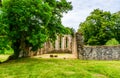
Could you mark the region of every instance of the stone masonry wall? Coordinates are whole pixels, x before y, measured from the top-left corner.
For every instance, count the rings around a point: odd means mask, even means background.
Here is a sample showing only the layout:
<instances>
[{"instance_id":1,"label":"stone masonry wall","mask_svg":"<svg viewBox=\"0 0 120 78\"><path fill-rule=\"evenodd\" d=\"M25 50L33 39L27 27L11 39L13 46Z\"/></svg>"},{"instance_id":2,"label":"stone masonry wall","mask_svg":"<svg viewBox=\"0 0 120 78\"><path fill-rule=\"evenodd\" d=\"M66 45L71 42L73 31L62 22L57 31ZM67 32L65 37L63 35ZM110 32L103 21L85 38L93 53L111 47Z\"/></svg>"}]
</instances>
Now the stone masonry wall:
<instances>
[{"instance_id":1,"label":"stone masonry wall","mask_svg":"<svg viewBox=\"0 0 120 78\"><path fill-rule=\"evenodd\" d=\"M120 60L120 45L118 46L84 46L83 51L83 59L85 59L88 60L86 59L91 60Z\"/></svg>"},{"instance_id":2,"label":"stone masonry wall","mask_svg":"<svg viewBox=\"0 0 120 78\"><path fill-rule=\"evenodd\" d=\"M73 37L75 36L69 35L65 35L61 36L57 36L57 38L53 44L52 42L48 41L44 43L42 48L41 48L36 51L31 51L32 47L29 48L29 52L28 56L35 56L43 54L52 53L68 53L73 54L74 52L74 55L76 51L75 50L75 44L76 46L75 40L77 40ZM21 53L19 57L23 56L23 53Z\"/></svg>"},{"instance_id":3,"label":"stone masonry wall","mask_svg":"<svg viewBox=\"0 0 120 78\"><path fill-rule=\"evenodd\" d=\"M83 39L82 34L78 33L76 35L77 49L78 57L79 59L88 60L120 60L120 45L116 46L85 46L83 43Z\"/></svg>"}]
</instances>

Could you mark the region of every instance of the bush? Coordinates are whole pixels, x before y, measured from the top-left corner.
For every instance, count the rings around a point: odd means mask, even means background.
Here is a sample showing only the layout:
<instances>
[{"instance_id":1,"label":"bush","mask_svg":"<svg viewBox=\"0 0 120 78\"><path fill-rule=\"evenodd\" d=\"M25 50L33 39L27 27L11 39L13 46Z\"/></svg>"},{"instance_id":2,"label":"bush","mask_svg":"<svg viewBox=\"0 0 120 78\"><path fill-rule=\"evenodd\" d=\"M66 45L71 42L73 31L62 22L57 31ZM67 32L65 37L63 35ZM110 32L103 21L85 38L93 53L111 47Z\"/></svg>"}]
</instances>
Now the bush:
<instances>
[{"instance_id":1,"label":"bush","mask_svg":"<svg viewBox=\"0 0 120 78\"><path fill-rule=\"evenodd\" d=\"M4 54L4 51L2 50L0 50L0 54Z\"/></svg>"},{"instance_id":2,"label":"bush","mask_svg":"<svg viewBox=\"0 0 120 78\"><path fill-rule=\"evenodd\" d=\"M111 38L113 39L107 41L106 44L107 45L118 45L119 43L115 38Z\"/></svg>"},{"instance_id":3,"label":"bush","mask_svg":"<svg viewBox=\"0 0 120 78\"><path fill-rule=\"evenodd\" d=\"M95 37L91 37L87 42L87 44L92 45L98 45L99 43L99 42Z\"/></svg>"}]
</instances>

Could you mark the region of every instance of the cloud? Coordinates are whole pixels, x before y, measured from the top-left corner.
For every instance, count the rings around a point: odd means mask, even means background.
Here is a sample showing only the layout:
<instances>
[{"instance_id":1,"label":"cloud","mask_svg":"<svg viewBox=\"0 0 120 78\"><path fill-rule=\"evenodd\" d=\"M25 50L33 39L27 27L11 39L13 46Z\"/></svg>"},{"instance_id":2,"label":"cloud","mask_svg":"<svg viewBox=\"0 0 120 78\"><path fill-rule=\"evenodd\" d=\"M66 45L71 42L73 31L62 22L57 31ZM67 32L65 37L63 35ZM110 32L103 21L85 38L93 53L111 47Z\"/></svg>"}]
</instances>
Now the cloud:
<instances>
[{"instance_id":1,"label":"cloud","mask_svg":"<svg viewBox=\"0 0 120 78\"><path fill-rule=\"evenodd\" d=\"M78 29L80 22L86 21L85 20L86 18L90 13L91 12L95 9L98 8L105 11L109 11L113 13L119 11L120 11L120 4L119 6L120 0L69 0L67 1L71 1L73 6L73 10L71 11L66 14L65 13L63 19L62 17L62 22L64 26L73 27L76 31Z\"/></svg>"}]
</instances>

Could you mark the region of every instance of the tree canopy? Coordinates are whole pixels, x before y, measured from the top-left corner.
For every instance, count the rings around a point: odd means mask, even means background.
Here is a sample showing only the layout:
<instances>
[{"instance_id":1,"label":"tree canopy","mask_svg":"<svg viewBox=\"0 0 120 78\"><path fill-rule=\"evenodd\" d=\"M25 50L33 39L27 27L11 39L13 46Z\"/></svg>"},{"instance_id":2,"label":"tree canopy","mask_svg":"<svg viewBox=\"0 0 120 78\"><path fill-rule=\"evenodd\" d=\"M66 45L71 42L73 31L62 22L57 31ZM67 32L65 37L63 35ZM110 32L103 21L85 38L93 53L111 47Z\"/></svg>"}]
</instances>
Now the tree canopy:
<instances>
[{"instance_id":1,"label":"tree canopy","mask_svg":"<svg viewBox=\"0 0 120 78\"><path fill-rule=\"evenodd\" d=\"M120 19L120 14L118 13L113 13L113 14L107 11L99 10L100 9L96 9L92 12L91 12L90 16L88 16L84 22L80 23L80 28L79 26L78 32L82 32L83 36L84 36L84 40L85 44L92 45L105 45L105 44L107 41L112 39L113 38L114 38L120 42L120 38L118 34L120 33L119 28L120 30L120 21L119 23Z\"/></svg>"},{"instance_id":2,"label":"tree canopy","mask_svg":"<svg viewBox=\"0 0 120 78\"><path fill-rule=\"evenodd\" d=\"M72 9L72 7L71 2L67 2L66 0L30 0L3 0L2 5L1 11L0 14L0 26L1 26L0 30L4 31L3 32L3 34L1 31L0 36L1 36L5 35L7 38L7 40L11 42L11 47L13 48L14 52L14 57L17 59L21 51L22 52L24 57L25 56L28 54L28 48L31 47L32 47L32 50L37 50L37 49L42 47L42 44L48 40L55 40L57 34L64 34L66 29L61 23L62 14L67 12Z\"/></svg>"}]
</instances>

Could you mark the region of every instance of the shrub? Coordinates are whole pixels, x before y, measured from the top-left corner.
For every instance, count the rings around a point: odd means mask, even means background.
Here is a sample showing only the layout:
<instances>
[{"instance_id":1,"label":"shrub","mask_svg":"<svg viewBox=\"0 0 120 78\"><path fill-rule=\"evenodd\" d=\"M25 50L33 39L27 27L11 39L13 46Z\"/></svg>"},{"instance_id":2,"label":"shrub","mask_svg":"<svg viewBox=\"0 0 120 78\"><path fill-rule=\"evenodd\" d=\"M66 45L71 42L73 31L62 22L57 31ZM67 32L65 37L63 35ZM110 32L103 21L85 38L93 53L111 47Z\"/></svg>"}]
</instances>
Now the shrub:
<instances>
[{"instance_id":1,"label":"shrub","mask_svg":"<svg viewBox=\"0 0 120 78\"><path fill-rule=\"evenodd\" d=\"M115 38L111 38L113 39L107 41L106 44L107 45L118 45L119 43Z\"/></svg>"},{"instance_id":2,"label":"shrub","mask_svg":"<svg viewBox=\"0 0 120 78\"><path fill-rule=\"evenodd\" d=\"M96 39L98 38L92 37L87 41L87 44L92 45L98 45L99 43L100 42Z\"/></svg>"}]
</instances>

